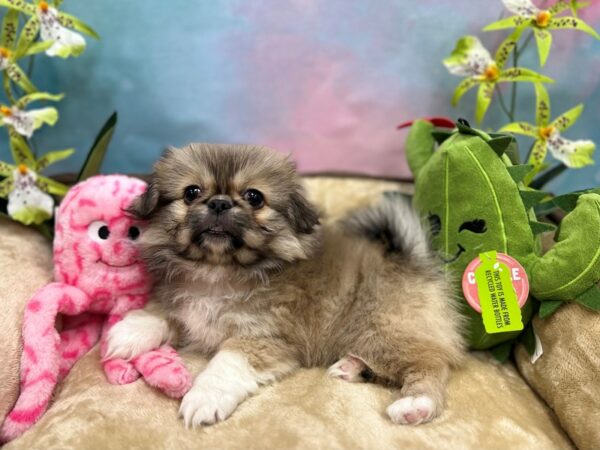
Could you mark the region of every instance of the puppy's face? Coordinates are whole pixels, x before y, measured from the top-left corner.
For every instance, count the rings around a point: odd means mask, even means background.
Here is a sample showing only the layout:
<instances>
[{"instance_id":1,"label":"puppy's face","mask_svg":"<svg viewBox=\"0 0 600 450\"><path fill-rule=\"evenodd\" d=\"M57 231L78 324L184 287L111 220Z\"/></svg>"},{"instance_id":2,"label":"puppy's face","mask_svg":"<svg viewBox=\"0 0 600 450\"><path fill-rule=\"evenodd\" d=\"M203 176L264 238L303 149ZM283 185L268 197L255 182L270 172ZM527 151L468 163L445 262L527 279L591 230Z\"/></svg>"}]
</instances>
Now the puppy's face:
<instances>
[{"instance_id":1,"label":"puppy's face","mask_svg":"<svg viewBox=\"0 0 600 450\"><path fill-rule=\"evenodd\" d=\"M200 277L208 266L260 273L309 256L317 240L315 232L319 217L303 195L294 167L285 157L264 148L236 145L191 144L183 149L170 149L156 165L147 191L133 203L129 211L142 220L149 220L149 225L141 241L142 251L150 269L158 272L170 271L170 275L188 275L195 270Z\"/></svg>"}]
</instances>

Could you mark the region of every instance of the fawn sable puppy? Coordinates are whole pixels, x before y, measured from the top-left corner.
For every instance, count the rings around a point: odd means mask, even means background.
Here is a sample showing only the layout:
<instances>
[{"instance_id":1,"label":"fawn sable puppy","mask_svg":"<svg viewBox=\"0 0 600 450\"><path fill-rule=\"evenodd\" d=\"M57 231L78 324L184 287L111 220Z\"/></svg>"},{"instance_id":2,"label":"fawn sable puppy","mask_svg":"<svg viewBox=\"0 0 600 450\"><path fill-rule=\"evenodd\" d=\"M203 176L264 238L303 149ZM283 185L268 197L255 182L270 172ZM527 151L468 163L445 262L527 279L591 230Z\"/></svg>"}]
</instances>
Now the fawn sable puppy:
<instances>
[{"instance_id":1,"label":"fawn sable puppy","mask_svg":"<svg viewBox=\"0 0 600 450\"><path fill-rule=\"evenodd\" d=\"M452 306L451 291L428 249L427 237L411 207L402 198L386 199L378 206L360 211L337 225L321 226L315 208L307 201L292 163L279 154L265 148L236 145L193 144L181 149L170 149L156 165L147 191L133 203L130 212L148 224L139 240L144 261L157 282L155 292L146 309L131 312L110 330L108 356L128 359L166 343L191 348L211 358L181 402L180 412L187 426L216 423L229 417L241 402L260 388L302 367L329 366L328 375L347 381L375 380L399 386L399 399L386 408L389 416L396 423L417 424L429 421L443 410L448 373L464 356L459 316Z\"/></svg>"}]
</instances>

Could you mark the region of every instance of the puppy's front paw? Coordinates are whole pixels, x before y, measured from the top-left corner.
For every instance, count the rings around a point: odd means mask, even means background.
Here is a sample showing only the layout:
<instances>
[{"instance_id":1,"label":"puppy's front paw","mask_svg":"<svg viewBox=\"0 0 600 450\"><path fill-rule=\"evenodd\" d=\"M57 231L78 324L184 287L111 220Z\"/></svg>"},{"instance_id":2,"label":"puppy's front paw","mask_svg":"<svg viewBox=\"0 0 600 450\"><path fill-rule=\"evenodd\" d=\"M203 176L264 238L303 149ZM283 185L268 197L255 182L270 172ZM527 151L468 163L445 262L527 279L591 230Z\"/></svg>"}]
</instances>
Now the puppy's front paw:
<instances>
[{"instance_id":1,"label":"puppy's front paw","mask_svg":"<svg viewBox=\"0 0 600 450\"><path fill-rule=\"evenodd\" d=\"M362 374L367 368L363 361L351 355L348 355L341 359L328 368L327 373L328 377L343 379L341 380L352 382L361 382L366 381Z\"/></svg>"},{"instance_id":2,"label":"puppy's front paw","mask_svg":"<svg viewBox=\"0 0 600 450\"><path fill-rule=\"evenodd\" d=\"M418 396L410 396L402 398L394 402L387 408L387 412L390 418L394 423L401 424L417 425L431 421L436 415L436 406L433 399L426 395L420 395Z\"/></svg>"},{"instance_id":3,"label":"puppy's front paw","mask_svg":"<svg viewBox=\"0 0 600 450\"><path fill-rule=\"evenodd\" d=\"M201 425L211 425L228 418L237 407L241 400L236 393L227 391L221 388L214 386L206 386L195 384L188 393L184 396L180 407L179 414L182 417L187 428L194 427Z\"/></svg>"},{"instance_id":4,"label":"puppy's front paw","mask_svg":"<svg viewBox=\"0 0 600 450\"><path fill-rule=\"evenodd\" d=\"M108 333L106 351L103 359L120 358L129 360L146 352L157 348L167 339L169 330L167 322L162 318L141 310L131 312L122 320L114 325Z\"/></svg>"}]
</instances>

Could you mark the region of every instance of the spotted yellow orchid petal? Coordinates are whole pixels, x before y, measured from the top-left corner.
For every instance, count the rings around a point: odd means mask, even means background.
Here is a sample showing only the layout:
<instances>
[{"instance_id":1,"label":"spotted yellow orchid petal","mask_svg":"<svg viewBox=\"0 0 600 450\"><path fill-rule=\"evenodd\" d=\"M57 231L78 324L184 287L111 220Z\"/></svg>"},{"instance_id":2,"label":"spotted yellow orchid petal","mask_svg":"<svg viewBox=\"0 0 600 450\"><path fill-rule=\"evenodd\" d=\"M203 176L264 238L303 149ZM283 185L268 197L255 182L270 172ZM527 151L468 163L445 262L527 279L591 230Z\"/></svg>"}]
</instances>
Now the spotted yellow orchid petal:
<instances>
[{"instance_id":1,"label":"spotted yellow orchid petal","mask_svg":"<svg viewBox=\"0 0 600 450\"><path fill-rule=\"evenodd\" d=\"M8 127L9 137L9 144L14 162L18 165L23 163L29 167L35 167L35 158L32 152L24 138L12 127Z\"/></svg>"},{"instance_id":2,"label":"spotted yellow orchid petal","mask_svg":"<svg viewBox=\"0 0 600 450\"><path fill-rule=\"evenodd\" d=\"M508 69L501 72L498 78L498 82L516 82L553 83L554 81L550 78L529 69L524 68L520 67L514 67Z\"/></svg>"},{"instance_id":3,"label":"spotted yellow orchid petal","mask_svg":"<svg viewBox=\"0 0 600 450\"><path fill-rule=\"evenodd\" d=\"M7 198L8 195L12 189L13 182L12 178L5 178L4 180L0 181L0 198Z\"/></svg>"},{"instance_id":4,"label":"spotted yellow orchid petal","mask_svg":"<svg viewBox=\"0 0 600 450\"><path fill-rule=\"evenodd\" d=\"M508 132L533 137L537 139L538 137L538 127L535 126L526 122L515 122L506 125L499 130L499 132Z\"/></svg>"},{"instance_id":5,"label":"spotted yellow orchid petal","mask_svg":"<svg viewBox=\"0 0 600 450\"><path fill-rule=\"evenodd\" d=\"M495 58L494 59L498 68L502 69L506 63L507 59L514 50L521 35L523 30L522 28L518 28L510 34L499 46L495 54Z\"/></svg>"},{"instance_id":6,"label":"spotted yellow orchid petal","mask_svg":"<svg viewBox=\"0 0 600 450\"><path fill-rule=\"evenodd\" d=\"M18 65L12 62L6 69L6 73L11 80L27 93L32 93L38 90L37 89Z\"/></svg>"},{"instance_id":7,"label":"spotted yellow orchid petal","mask_svg":"<svg viewBox=\"0 0 600 450\"><path fill-rule=\"evenodd\" d=\"M69 189L68 186L49 178L41 176L38 176L37 183L40 188L45 191L53 195L62 196L66 194Z\"/></svg>"},{"instance_id":8,"label":"spotted yellow orchid petal","mask_svg":"<svg viewBox=\"0 0 600 450\"><path fill-rule=\"evenodd\" d=\"M457 105L461 97L468 91L475 86L481 82L475 78L471 77L465 79L459 83L454 92L452 99L452 105L455 106Z\"/></svg>"},{"instance_id":9,"label":"spotted yellow orchid petal","mask_svg":"<svg viewBox=\"0 0 600 450\"><path fill-rule=\"evenodd\" d=\"M74 153L74 149L69 149L49 152L44 155L39 159L37 160L35 168L37 172L40 172L50 165L54 163L65 159L69 157Z\"/></svg>"},{"instance_id":10,"label":"spotted yellow orchid petal","mask_svg":"<svg viewBox=\"0 0 600 450\"><path fill-rule=\"evenodd\" d=\"M534 169L532 171L529 175L532 177L540 171L545 160L547 152L547 141L543 139L539 138L535 142L530 155L528 163L532 165Z\"/></svg>"},{"instance_id":11,"label":"spotted yellow orchid petal","mask_svg":"<svg viewBox=\"0 0 600 450\"><path fill-rule=\"evenodd\" d=\"M536 124L539 126L546 126L550 119L551 109L549 96L547 91L545 87L542 83L535 83L536 101Z\"/></svg>"},{"instance_id":12,"label":"spotted yellow orchid petal","mask_svg":"<svg viewBox=\"0 0 600 450\"><path fill-rule=\"evenodd\" d=\"M34 15L26 22L22 29L16 48L16 52L17 58L21 57L26 55L28 50L37 36L39 32L40 28L40 21L38 17Z\"/></svg>"},{"instance_id":13,"label":"spotted yellow orchid petal","mask_svg":"<svg viewBox=\"0 0 600 450\"><path fill-rule=\"evenodd\" d=\"M22 97L16 102L15 106L19 109L24 109L26 106L35 101L39 101L43 100L50 101L59 101L64 98L64 94L52 94L45 92L37 92Z\"/></svg>"},{"instance_id":14,"label":"spotted yellow orchid petal","mask_svg":"<svg viewBox=\"0 0 600 450\"><path fill-rule=\"evenodd\" d=\"M559 132L555 132L548 138L548 149L554 158L564 163L567 167L574 168L579 168L593 164L592 156L595 150L595 145L593 141L587 140L576 140L574 141L563 138Z\"/></svg>"},{"instance_id":15,"label":"spotted yellow orchid petal","mask_svg":"<svg viewBox=\"0 0 600 450\"><path fill-rule=\"evenodd\" d=\"M31 15L35 14L36 10L36 6L24 0L0 0L0 6L2 6L19 11L27 15Z\"/></svg>"},{"instance_id":16,"label":"spotted yellow orchid petal","mask_svg":"<svg viewBox=\"0 0 600 450\"><path fill-rule=\"evenodd\" d=\"M3 161L0 161L0 176L5 177L7 177L11 175L13 170L14 170L14 166L11 165Z\"/></svg>"},{"instance_id":17,"label":"spotted yellow orchid petal","mask_svg":"<svg viewBox=\"0 0 600 450\"><path fill-rule=\"evenodd\" d=\"M569 1L560 0L557 2L548 9L548 12L553 16L571 7L571 2Z\"/></svg>"},{"instance_id":18,"label":"spotted yellow orchid petal","mask_svg":"<svg viewBox=\"0 0 600 450\"><path fill-rule=\"evenodd\" d=\"M524 17L529 17L537 15L541 10L535 6L531 0L502 0L503 3L507 10L514 14Z\"/></svg>"},{"instance_id":19,"label":"spotted yellow orchid petal","mask_svg":"<svg viewBox=\"0 0 600 450\"><path fill-rule=\"evenodd\" d=\"M551 126L555 127L557 131L565 131L575 123L583 111L584 107L584 104L580 104L562 114L555 119L551 124Z\"/></svg>"},{"instance_id":20,"label":"spotted yellow orchid petal","mask_svg":"<svg viewBox=\"0 0 600 450\"><path fill-rule=\"evenodd\" d=\"M534 35L536 40L540 64L543 67L545 64L549 55L552 42L552 34L545 29L536 28L534 31Z\"/></svg>"},{"instance_id":21,"label":"spotted yellow orchid petal","mask_svg":"<svg viewBox=\"0 0 600 450\"><path fill-rule=\"evenodd\" d=\"M492 23L483 28L483 31L493 31L511 28L520 28L532 22L529 18L523 17L516 15L499 20Z\"/></svg>"},{"instance_id":22,"label":"spotted yellow orchid petal","mask_svg":"<svg viewBox=\"0 0 600 450\"><path fill-rule=\"evenodd\" d=\"M485 48L477 37L473 36L464 36L458 40L450 56L442 61L451 74L459 76L480 76L484 74L486 69L494 63L489 52Z\"/></svg>"},{"instance_id":23,"label":"spotted yellow orchid petal","mask_svg":"<svg viewBox=\"0 0 600 450\"><path fill-rule=\"evenodd\" d=\"M67 28L70 28L80 32L88 35L96 39L100 38L98 34L88 25L73 16L63 12L58 12L58 19L61 25Z\"/></svg>"},{"instance_id":24,"label":"spotted yellow orchid petal","mask_svg":"<svg viewBox=\"0 0 600 450\"><path fill-rule=\"evenodd\" d=\"M475 115L477 123L481 123L488 109L492 99L494 92L495 87L495 83L491 82L483 82L479 87L477 95L476 106L476 115Z\"/></svg>"},{"instance_id":25,"label":"spotted yellow orchid petal","mask_svg":"<svg viewBox=\"0 0 600 450\"><path fill-rule=\"evenodd\" d=\"M548 24L547 29L551 30L566 29L574 29L579 30L591 35L597 39L600 39L600 35L589 25L582 20L578 18L572 17L557 17L551 19Z\"/></svg>"},{"instance_id":26,"label":"spotted yellow orchid petal","mask_svg":"<svg viewBox=\"0 0 600 450\"><path fill-rule=\"evenodd\" d=\"M0 39L0 47L7 48L9 49L13 47L16 39L19 23L19 11L13 9L9 9L5 14L2 21Z\"/></svg>"}]
</instances>

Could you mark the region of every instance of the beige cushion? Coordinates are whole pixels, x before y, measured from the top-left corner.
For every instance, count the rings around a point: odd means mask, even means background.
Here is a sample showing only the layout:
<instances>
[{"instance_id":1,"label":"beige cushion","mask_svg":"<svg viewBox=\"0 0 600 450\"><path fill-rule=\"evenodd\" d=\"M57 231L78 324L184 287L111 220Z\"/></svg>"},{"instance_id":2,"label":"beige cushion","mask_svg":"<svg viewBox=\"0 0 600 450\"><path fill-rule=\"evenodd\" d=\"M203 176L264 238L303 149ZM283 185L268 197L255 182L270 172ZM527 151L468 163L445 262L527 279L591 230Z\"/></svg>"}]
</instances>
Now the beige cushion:
<instances>
[{"instance_id":1,"label":"beige cushion","mask_svg":"<svg viewBox=\"0 0 600 450\"><path fill-rule=\"evenodd\" d=\"M177 417L178 403L150 389L141 380L125 387L107 384L102 372L97 348L83 358L64 381L53 405L37 424L20 438L5 446L7 450L39 448L49 449L162 448L221 448L242 449L287 448L368 449L401 448L437 449L444 448L476 449L487 448L567 449L573 447L549 408L528 386L511 364L499 365L487 355L475 353L468 357L464 368L453 375L450 382L447 410L433 423L417 427L393 425L383 413L395 396L391 388L369 384L352 384L326 378L324 369L302 370L274 385L263 388L239 408L228 421L212 427L187 432ZM390 182L310 177L307 181L310 197L322 206L330 220L355 206L377 199L382 191L400 188L408 192L410 186ZM39 279L37 286L50 278L47 243L19 227L0 222L0 232L3 237L9 234L13 247L19 247L19 241L40 250L24 253L10 252L2 241L0 251L10 255L1 262L19 272L19 281ZM0 331L13 345L10 377L16 380L19 316L23 304L34 289L30 281L26 288L6 298L15 312L9 317L1 316ZM205 362L193 355L183 355L193 373L197 373ZM46 256L45 264L40 265L40 253Z\"/></svg>"}]
</instances>

